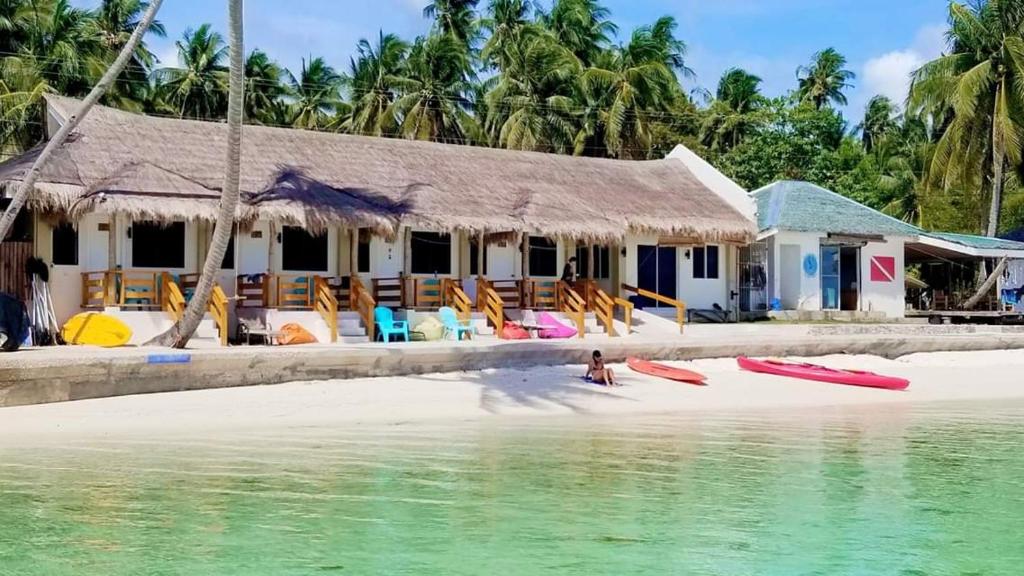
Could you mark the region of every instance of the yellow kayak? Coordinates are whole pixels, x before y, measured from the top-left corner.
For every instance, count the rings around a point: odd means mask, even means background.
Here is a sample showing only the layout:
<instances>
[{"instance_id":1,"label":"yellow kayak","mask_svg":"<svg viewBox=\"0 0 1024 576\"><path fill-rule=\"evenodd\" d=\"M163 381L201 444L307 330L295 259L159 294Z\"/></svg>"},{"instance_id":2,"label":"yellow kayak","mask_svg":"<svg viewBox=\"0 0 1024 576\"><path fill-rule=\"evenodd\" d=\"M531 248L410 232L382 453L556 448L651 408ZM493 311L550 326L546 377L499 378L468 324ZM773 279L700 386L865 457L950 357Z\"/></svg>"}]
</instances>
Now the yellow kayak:
<instances>
[{"instance_id":1,"label":"yellow kayak","mask_svg":"<svg viewBox=\"0 0 1024 576\"><path fill-rule=\"evenodd\" d=\"M124 346L129 342L132 336L131 328L115 317L95 312L89 312L76 315L63 326L62 335L68 345L85 345L111 348Z\"/></svg>"}]
</instances>

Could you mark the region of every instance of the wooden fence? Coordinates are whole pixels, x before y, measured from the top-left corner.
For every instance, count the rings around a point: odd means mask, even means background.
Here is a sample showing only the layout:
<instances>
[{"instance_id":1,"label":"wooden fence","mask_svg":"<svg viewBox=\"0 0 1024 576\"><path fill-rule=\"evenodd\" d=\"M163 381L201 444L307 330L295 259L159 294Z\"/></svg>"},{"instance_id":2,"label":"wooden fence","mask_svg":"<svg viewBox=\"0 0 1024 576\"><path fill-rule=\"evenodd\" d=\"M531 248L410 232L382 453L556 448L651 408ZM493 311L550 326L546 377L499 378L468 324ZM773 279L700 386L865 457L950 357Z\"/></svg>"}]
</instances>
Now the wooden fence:
<instances>
[{"instance_id":1,"label":"wooden fence","mask_svg":"<svg viewBox=\"0 0 1024 576\"><path fill-rule=\"evenodd\" d=\"M20 242L8 241L0 243L0 293L10 294L24 301L28 299L29 293L29 285L25 269L27 260L33 255L33 247L31 242Z\"/></svg>"}]
</instances>

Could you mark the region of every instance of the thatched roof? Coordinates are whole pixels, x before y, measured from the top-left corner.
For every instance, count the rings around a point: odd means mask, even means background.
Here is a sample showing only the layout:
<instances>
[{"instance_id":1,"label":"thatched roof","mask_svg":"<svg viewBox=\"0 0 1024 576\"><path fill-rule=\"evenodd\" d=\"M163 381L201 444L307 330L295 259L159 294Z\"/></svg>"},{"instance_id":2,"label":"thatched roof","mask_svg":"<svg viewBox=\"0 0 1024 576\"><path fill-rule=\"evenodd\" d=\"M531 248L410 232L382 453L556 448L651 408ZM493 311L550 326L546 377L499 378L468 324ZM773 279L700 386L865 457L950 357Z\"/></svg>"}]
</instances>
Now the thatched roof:
<instances>
[{"instance_id":1,"label":"thatched roof","mask_svg":"<svg viewBox=\"0 0 1024 576\"><path fill-rule=\"evenodd\" d=\"M755 225L695 177L679 159L632 162L347 135L247 125L243 134L242 203L239 218L265 218L316 229L334 225L370 227L382 232L398 223L435 230L493 234L515 232L593 240L616 240L631 232L678 236L711 242L748 242L755 236ZM223 124L142 116L99 106L90 113L54 163L45 170L38 191L40 205L61 208L68 198L45 200L48 184L74 185L93 198L78 201L76 211L119 209L137 216L145 203L149 219L212 218L223 175L226 128ZM0 166L0 183L19 180L31 162L31 154ZM50 110L59 117L67 117L79 101L49 95Z\"/></svg>"}]
</instances>

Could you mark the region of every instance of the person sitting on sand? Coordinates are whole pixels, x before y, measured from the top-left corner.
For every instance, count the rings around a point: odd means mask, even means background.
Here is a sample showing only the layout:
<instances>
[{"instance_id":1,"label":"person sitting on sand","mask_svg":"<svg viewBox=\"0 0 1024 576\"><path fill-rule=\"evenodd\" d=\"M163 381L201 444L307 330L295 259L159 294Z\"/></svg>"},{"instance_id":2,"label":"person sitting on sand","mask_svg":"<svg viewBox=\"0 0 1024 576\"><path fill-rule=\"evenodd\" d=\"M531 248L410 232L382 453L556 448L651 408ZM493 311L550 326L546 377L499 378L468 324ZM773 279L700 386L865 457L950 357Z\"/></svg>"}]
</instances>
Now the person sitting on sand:
<instances>
[{"instance_id":1,"label":"person sitting on sand","mask_svg":"<svg viewBox=\"0 0 1024 576\"><path fill-rule=\"evenodd\" d=\"M605 367L604 361L600 350L595 350L588 364L588 370L585 377L597 383L602 383L607 386L618 386L613 370Z\"/></svg>"}]
</instances>

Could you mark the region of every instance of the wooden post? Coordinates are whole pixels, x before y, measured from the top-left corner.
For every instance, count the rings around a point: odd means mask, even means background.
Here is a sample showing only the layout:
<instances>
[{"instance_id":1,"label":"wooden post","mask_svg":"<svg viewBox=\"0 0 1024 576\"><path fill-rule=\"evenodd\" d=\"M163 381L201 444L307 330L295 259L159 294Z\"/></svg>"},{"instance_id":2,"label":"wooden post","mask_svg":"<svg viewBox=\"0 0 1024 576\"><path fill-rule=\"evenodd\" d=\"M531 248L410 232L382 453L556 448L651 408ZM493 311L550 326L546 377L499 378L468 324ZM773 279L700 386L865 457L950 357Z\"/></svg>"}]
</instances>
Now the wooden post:
<instances>
[{"instance_id":1,"label":"wooden post","mask_svg":"<svg viewBox=\"0 0 1024 576\"><path fill-rule=\"evenodd\" d=\"M594 280L596 276L595 275L595 260L594 253L596 246L594 245L587 245L587 257L588 265L587 272L588 270L587 277L588 280Z\"/></svg>"},{"instance_id":2,"label":"wooden post","mask_svg":"<svg viewBox=\"0 0 1024 576\"><path fill-rule=\"evenodd\" d=\"M479 232L477 242L478 246L477 257L478 278L485 278L486 276L484 267L485 265L485 250L487 250L487 246L485 243L485 233Z\"/></svg>"},{"instance_id":3,"label":"wooden post","mask_svg":"<svg viewBox=\"0 0 1024 576\"><path fill-rule=\"evenodd\" d=\"M117 218L116 214L111 214L108 218L108 263L107 267L109 271L116 270L117 262Z\"/></svg>"},{"instance_id":4,"label":"wooden post","mask_svg":"<svg viewBox=\"0 0 1024 576\"><path fill-rule=\"evenodd\" d=\"M358 276L359 269L358 268L358 260L360 236L360 230L357 228L353 228L350 233L350 276L354 277Z\"/></svg>"},{"instance_id":5,"label":"wooden post","mask_svg":"<svg viewBox=\"0 0 1024 576\"><path fill-rule=\"evenodd\" d=\"M521 239L521 244L522 264L521 273L520 296L520 306L524 308L528 307L528 301L529 297L528 290L529 264L530 247L529 240L529 234L522 232Z\"/></svg>"}]
</instances>

